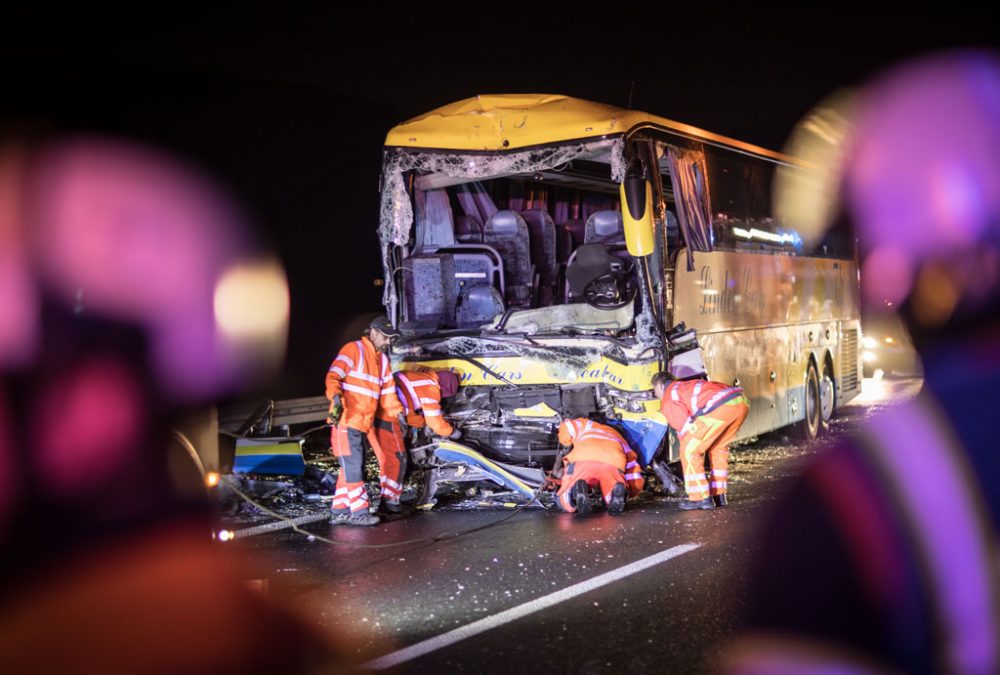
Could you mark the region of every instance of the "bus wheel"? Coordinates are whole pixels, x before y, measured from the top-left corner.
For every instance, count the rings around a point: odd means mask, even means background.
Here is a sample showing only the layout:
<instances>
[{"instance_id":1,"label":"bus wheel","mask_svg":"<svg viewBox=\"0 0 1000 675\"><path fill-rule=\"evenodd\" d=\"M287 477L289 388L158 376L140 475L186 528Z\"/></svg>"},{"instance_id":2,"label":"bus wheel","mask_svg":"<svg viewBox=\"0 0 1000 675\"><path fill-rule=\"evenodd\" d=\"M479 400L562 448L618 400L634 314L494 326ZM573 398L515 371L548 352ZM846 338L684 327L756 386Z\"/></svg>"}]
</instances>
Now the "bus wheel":
<instances>
[{"instance_id":1,"label":"bus wheel","mask_svg":"<svg viewBox=\"0 0 1000 675\"><path fill-rule=\"evenodd\" d=\"M805 380L804 403L805 418L797 424L798 435L805 440L813 440L818 436L822 423L819 380L815 364L810 362L807 371Z\"/></svg>"},{"instance_id":2,"label":"bus wheel","mask_svg":"<svg viewBox=\"0 0 1000 675\"><path fill-rule=\"evenodd\" d=\"M824 363L823 373L820 379L819 384L821 420L820 425L820 433L825 434L829 432L830 428L830 422L832 418L836 404L836 394L835 383L832 371L828 363Z\"/></svg>"}]
</instances>

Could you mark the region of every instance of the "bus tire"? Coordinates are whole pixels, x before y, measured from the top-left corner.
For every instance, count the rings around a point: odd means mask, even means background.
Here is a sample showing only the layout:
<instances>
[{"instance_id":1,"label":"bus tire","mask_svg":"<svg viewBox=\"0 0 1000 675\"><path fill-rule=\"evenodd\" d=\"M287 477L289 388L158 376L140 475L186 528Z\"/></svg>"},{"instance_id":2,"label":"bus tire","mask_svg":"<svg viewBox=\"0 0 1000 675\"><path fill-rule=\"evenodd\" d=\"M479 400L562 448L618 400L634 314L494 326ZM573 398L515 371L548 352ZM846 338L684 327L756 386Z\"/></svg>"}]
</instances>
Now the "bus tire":
<instances>
[{"instance_id":1,"label":"bus tire","mask_svg":"<svg viewBox=\"0 0 1000 675\"><path fill-rule=\"evenodd\" d=\"M828 360L824 362L822 377L819 379L820 393L820 408L821 409L819 434L825 434L829 433L832 419L836 406L836 386L831 365Z\"/></svg>"},{"instance_id":2,"label":"bus tire","mask_svg":"<svg viewBox=\"0 0 1000 675\"><path fill-rule=\"evenodd\" d=\"M820 401L819 379L815 363L810 361L805 378L805 386L803 399L804 417L797 425L797 432L802 439L811 441L819 435L822 424Z\"/></svg>"}]
</instances>

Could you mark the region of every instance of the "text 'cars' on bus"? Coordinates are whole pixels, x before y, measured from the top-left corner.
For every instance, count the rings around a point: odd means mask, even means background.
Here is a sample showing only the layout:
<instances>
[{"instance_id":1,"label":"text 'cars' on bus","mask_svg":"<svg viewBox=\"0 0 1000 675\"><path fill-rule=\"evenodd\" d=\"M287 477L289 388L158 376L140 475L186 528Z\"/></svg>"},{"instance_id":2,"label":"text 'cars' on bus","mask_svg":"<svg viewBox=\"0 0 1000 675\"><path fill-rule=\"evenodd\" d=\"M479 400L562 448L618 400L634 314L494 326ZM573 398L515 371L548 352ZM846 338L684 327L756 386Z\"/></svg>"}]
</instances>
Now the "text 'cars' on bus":
<instances>
[{"instance_id":1,"label":"text 'cars' on bus","mask_svg":"<svg viewBox=\"0 0 1000 675\"><path fill-rule=\"evenodd\" d=\"M391 348L395 369L453 369L462 385L446 411L468 441L496 461L512 465L549 468L557 450L556 430L561 416L602 416L623 430L647 462L655 455L672 459L649 379L676 354L698 343L710 378L743 387L752 405L741 438L794 423L810 437L823 431L834 410L860 391L858 276L853 237L843 228L832 228L821 242L805 243L792 222L781 222L772 214L772 180L777 172L804 170L791 157L648 114L556 95L490 95L455 102L398 125L387 134L381 180L380 242L385 272L384 305L403 336ZM688 330L670 332L682 322Z\"/></svg>"}]
</instances>

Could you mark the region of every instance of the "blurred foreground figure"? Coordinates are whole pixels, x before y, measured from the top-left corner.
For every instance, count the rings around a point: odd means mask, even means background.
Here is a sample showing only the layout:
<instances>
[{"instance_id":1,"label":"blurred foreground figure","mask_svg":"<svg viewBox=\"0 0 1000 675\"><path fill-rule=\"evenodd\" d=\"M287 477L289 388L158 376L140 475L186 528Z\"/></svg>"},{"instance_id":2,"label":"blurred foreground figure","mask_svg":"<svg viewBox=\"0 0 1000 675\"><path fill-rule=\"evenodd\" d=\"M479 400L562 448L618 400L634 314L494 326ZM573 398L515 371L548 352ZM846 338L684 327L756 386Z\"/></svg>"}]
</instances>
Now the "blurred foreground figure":
<instances>
[{"instance_id":1,"label":"blurred foreground figure","mask_svg":"<svg viewBox=\"0 0 1000 675\"><path fill-rule=\"evenodd\" d=\"M862 279L868 300L898 303L926 367L925 387L917 399L878 414L856 438L843 440L808 466L762 532L761 559L752 578L749 624L728 664L730 672L909 672L1000 673L998 601L998 525L1000 514L1000 462L996 420L1000 406L1000 61L995 54L969 51L924 59L889 72L862 91L848 135L842 175L845 206L856 224L863 249Z\"/></svg>"},{"instance_id":2,"label":"blurred foreground figure","mask_svg":"<svg viewBox=\"0 0 1000 675\"><path fill-rule=\"evenodd\" d=\"M179 415L236 392L281 361L288 315L288 291L281 266L261 254L247 237L243 219L205 181L164 156L119 143L84 139L31 148L0 146L0 543L0 672L213 673L311 672L329 665L331 652L317 635L243 585L249 573L213 540L207 500L179 496L170 481L167 458L171 431Z\"/></svg>"}]
</instances>

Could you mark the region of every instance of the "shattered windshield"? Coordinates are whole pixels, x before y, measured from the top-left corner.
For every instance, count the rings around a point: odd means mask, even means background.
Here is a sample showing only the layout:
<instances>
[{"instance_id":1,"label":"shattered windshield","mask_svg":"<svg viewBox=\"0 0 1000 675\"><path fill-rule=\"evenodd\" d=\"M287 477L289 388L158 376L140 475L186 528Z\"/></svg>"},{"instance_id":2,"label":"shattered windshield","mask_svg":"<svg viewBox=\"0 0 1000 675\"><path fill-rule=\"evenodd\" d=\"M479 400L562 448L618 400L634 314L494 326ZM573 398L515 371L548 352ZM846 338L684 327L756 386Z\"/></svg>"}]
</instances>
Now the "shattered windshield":
<instances>
[{"instance_id":1,"label":"shattered windshield","mask_svg":"<svg viewBox=\"0 0 1000 675\"><path fill-rule=\"evenodd\" d=\"M634 262L626 249L618 189L624 175L624 140L620 137L501 153L386 151L383 176L380 234L386 277L384 302L404 333L417 334L477 330L531 334L557 333L570 328L581 332L612 335L636 328Z\"/></svg>"}]
</instances>

